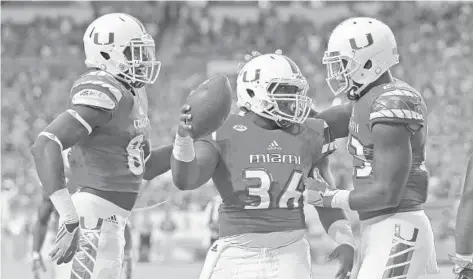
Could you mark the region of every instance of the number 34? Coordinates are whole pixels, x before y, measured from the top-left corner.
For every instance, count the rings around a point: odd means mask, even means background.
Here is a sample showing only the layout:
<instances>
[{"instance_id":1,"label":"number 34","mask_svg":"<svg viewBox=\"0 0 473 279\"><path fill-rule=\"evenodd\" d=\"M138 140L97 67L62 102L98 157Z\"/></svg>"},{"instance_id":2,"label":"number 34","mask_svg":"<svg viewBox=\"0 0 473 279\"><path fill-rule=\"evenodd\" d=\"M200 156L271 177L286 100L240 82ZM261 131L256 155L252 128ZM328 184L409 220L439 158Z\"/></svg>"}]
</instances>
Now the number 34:
<instances>
[{"instance_id":1,"label":"number 34","mask_svg":"<svg viewBox=\"0 0 473 279\"><path fill-rule=\"evenodd\" d=\"M267 209L271 207L271 188L273 181L271 174L267 170L259 168L252 168L243 170L243 179L252 181L255 180L259 182L255 185L247 186L247 191L249 196L259 197L260 201L256 204L249 204L245 205L244 209ZM281 208L293 208L300 207L299 201L303 193L303 189L297 189L302 179L303 175L301 171L294 170L291 175L281 193L279 194L276 207Z\"/></svg>"}]
</instances>

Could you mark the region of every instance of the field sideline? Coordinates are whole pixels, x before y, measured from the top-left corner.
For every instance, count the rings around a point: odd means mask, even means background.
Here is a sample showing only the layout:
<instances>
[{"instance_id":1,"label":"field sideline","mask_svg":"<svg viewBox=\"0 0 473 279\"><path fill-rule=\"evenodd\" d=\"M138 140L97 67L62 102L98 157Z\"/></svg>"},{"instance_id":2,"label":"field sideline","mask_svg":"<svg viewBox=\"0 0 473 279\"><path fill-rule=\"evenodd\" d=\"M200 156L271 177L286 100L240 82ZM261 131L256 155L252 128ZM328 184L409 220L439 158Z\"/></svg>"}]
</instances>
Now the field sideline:
<instances>
[{"instance_id":1,"label":"field sideline","mask_svg":"<svg viewBox=\"0 0 473 279\"><path fill-rule=\"evenodd\" d=\"M202 263L182 263L174 262L176 263L154 264L136 264L135 267L134 278L139 279L173 279L177 278L190 279L198 279L199 273ZM18 278L25 279L33 279L28 263L24 262L14 262L9 258L2 257L1 270L1 274L0 279L14 279ZM330 264L331 265L319 266L321 265L314 266L314 279L327 279L334 278L333 276L336 270L336 265ZM424 277L422 278L437 279L444 279L455 278L451 272L452 266L443 266L441 269L441 273ZM45 276L40 279L52 279Z\"/></svg>"}]
</instances>

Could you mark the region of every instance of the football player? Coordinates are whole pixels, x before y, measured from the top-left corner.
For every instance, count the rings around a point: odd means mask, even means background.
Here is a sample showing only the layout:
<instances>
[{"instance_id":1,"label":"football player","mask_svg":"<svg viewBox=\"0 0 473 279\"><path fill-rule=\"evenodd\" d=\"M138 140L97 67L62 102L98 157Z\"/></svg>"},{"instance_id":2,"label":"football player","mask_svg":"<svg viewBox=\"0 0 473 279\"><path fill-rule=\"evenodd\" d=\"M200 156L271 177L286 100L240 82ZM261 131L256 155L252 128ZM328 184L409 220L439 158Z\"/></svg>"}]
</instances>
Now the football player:
<instances>
[{"instance_id":1,"label":"football player","mask_svg":"<svg viewBox=\"0 0 473 279\"><path fill-rule=\"evenodd\" d=\"M223 125L210 137L192 141L192 108L188 105L182 106L179 126L171 160L171 167L174 184L181 190L197 189L211 178L222 198L222 204L219 210L219 238L209 250L200 278L204 279L243 278L277 278L296 279L311 278L311 264L309 243L306 238L306 227L303 210L305 183L315 173L314 168L318 168L322 176L333 186L333 178L328 167L328 155L336 149L328 126L321 119L307 119L313 101L307 96L308 84L295 63L284 55L276 53L257 56L244 65L237 76L237 104L241 111L237 114L231 114ZM352 231L342 210L318 208L324 229L340 244L332 254L332 258L339 256L342 263L338 274L344 279L352 267L354 248ZM328 183L317 179L325 187Z\"/></svg>"},{"instance_id":2,"label":"football player","mask_svg":"<svg viewBox=\"0 0 473 279\"><path fill-rule=\"evenodd\" d=\"M59 115L39 135L32 147L32 152L39 178L44 188L44 195L49 197L60 217L61 223L54 247L50 254L51 259L58 264L67 263L59 272L64 272L61 278L119 278L122 265L125 241L124 230L127 219L134 205L143 177L150 179L170 169L169 157L172 149L171 145L150 150L149 136L150 122L147 114L148 102L144 85L154 83L160 70L160 62L155 59L155 43L140 21L128 14L114 13L101 16L90 24L83 37L86 59L85 63L90 69L73 83L68 104L68 109ZM80 188L72 197L65 187L64 168L60 152L72 146L78 151L82 160L77 167L71 166L71 180Z\"/></svg>"},{"instance_id":3,"label":"football player","mask_svg":"<svg viewBox=\"0 0 473 279\"><path fill-rule=\"evenodd\" d=\"M470 156L468 163L465 177L464 186L457 214L456 227L456 236L455 240L456 252L456 256L450 256L455 265L454 272L457 276L458 279L473 279L473 241L472 243L473 235L473 156Z\"/></svg>"},{"instance_id":4,"label":"football player","mask_svg":"<svg viewBox=\"0 0 473 279\"><path fill-rule=\"evenodd\" d=\"M375 19L363 17L346 19L334 29L330 37L323 61L327 69L327 83L335 95L345 94L352 102L332 107L319 113L317 117L325 120L337 138L348 136L348 152L353 155L353 177L354 191L328 189L322 193L324 206L357 211L361 222L362 238L356 265L352 277L362 279L395 278L415 279L427 272L437 272L433 234L430 222L422 208L427 198L428 182L429 176L425 166L425 149L427 134L427 108L422 96L413 88L404 82L393 78L389 69L399 62L396 40L392 31L387 25Z\"/></svg>"}]
</instances>

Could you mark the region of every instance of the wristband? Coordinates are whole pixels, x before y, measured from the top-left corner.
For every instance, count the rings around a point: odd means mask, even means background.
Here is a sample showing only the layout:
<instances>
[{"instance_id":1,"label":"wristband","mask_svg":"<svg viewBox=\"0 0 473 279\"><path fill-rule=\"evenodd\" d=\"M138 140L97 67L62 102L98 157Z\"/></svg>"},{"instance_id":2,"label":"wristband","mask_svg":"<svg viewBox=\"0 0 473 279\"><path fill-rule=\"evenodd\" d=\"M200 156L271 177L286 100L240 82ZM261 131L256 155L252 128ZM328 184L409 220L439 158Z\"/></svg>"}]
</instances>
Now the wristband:
<instances>
[{"instance_id":1,"label":"wristband","mask_svg":"<svg viewBox=\"0 0 473 279\"><path fill-rule=\"evenodd\" d=\"M186 162L190 162L194 160L195 156L195 154L193 140L190 136L182 137L178 135L180 134L176 134L176 137L174 143L173 150L172 152L175 159L179 161Z\"/></svg>"},{"instance_id":2,"label":"wristband","mask_svg":"<svg viewBox=\"0 0 473 279\"><path fill-rule=\"evenodd\" d=\"M337 191L333 196L331 203L331 207L334 208L340 208L344 210L351 210L349 203L349 196L351 191L347 190L337 190Z\"/></svg>"},{"instance_id":3,"label":"wristband","mask_svg":"<svg viewBox=\"0 0 473 279\"><path fill-rule=\"evenodd\" d=\"M468 255L464 255L456 253L456 257L457 257L466 261L473 262L473 254Z\"/></svg>"},{"instance_id":4,"label":"wristband","mask_svg":"<svg viewBox=\"0 0 473 279\"><path fill-rule=\"evenodd\" d=\"M39 252L35 251L33 251L31 255L31 257L33 260L37 260L41 258L41 256Z\"/></svg>"},{"instance_id":5,"label":"wristband","mask_svg":"<svg viewBox=\"0 0 473 279\"><path fill-rule=\"evenodd\" d=\"M352 232L351 226L347 219L340 219L331 224L328 230L328 235L336 242L341 245L342 244L347 244L355 248L355 238Z\"/></svg>"},{"instance_id":6,"label":"wristband","mask_svg":"<svg viewBox=\"0 0 473 279\"><path fill-rule=\"evenodd\" d=\"M74 205L72 201L71 196L67 188L63 188L52 193L49 197L51 201L55 207L60 216L64 221L65 224L71 224L79 222L79 218Z\"/></svg>"}]
</instances>

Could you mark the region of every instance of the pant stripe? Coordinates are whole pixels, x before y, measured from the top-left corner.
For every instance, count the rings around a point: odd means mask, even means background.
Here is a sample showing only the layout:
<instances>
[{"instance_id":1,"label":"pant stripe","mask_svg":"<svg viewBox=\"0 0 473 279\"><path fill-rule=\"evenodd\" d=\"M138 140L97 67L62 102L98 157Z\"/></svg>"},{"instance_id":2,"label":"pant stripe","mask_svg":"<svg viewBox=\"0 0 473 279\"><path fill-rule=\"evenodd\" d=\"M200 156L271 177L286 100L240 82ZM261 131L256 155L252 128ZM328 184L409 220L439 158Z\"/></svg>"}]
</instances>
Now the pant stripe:
<instances>
[{"instance_id":1,"label":"pant stripe","mask_svg":"<svg viewBox=\"0 0 473 279\"><path fill-rule=\"evenodd\" d=\"M103 223L103 219L99 218L96 225L94 229L86 228L84 224L84 218L80 217L81 234L82 232L81 239L79 242L79 250L74 257L70 277L70 279L91 279L93 272L97 255L102 227Z\"/></svg>"},{"instance_id":2,"label":"pant stripe","mask_svg":"<svg viewBox=\"0 0 473 279\"><path fill-rule=\"evenodd\" d=\"M385 269L382 279L397 279L406 278L409 268L412 257L414 253L415 247L416 242L419 230L415 228L411 240L406 240L400 236L400 225L396 223L395 227L391 251Z\"/></svg>"}]
</instances>

